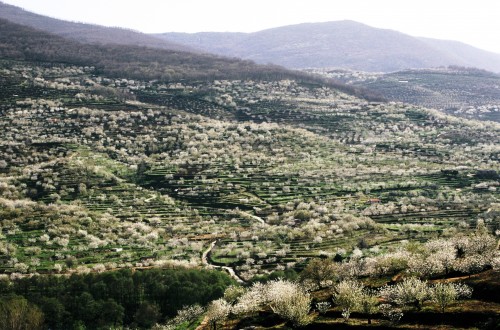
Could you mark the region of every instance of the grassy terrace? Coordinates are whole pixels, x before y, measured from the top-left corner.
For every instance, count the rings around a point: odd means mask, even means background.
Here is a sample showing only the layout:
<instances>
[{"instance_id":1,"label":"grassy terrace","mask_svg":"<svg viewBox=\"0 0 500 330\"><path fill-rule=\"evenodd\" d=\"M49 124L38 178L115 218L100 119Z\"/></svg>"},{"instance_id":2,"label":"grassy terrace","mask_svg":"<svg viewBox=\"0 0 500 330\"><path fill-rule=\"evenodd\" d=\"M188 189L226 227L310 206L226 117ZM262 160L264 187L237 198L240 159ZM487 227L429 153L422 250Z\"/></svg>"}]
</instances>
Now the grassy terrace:
<instances>
[{"instance_id":1,"label":"grassy terrace","mask_svg":"<svg viewBox=\"0 0 500 330\"><path fill-rule=\"evenodd\" d=\"M493 123L482 123L449 117L436 111L398 103L371 103L332 89L286 80L274 82L261 81L165 82L110 79L96 75L92 68L19 64L12 67L4 63L0 67L0 153L0 271L8 273L80 271L90 268L140 267L162 265L173 261L200 264L202 252L217 238L218 242L211 254L211 261L235 267L237 273L247 278L286 268L301 269L307 258L323 255L349 257L357 247L365 254L405 240L422 242L435 237L453 235L456 227L467 232L480 219L487 219L488 228L498 229L498 220L492 213L499 200L498 186L500 127Z\"/></svg>"},{"instance_id":2,"label":"grassy terrace","mask_svg":"<svg viewBox=\"0 0 500 330\"><path fill-rule=\"evenodd\" d=\"M442 109L451 114L462 117L500 122L499 106L500 102L500 94L497 88L500 78L497 74L479 70L467 68L450 67L446 69L409 70L376 76L375 78L362 81L354 81L353 85L360 85L377 91L390 100L405 102L431 108Z\"/></svg>"}]
</instances>

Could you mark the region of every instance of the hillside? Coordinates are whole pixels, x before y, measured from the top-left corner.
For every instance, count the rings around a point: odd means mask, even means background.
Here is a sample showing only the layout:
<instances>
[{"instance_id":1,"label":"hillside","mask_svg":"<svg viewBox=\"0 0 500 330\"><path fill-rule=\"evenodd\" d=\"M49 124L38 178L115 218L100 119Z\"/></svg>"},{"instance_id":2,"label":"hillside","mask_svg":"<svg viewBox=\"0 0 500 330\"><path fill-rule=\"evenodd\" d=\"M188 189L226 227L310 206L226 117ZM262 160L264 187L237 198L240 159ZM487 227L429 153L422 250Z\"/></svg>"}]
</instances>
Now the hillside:
<instances>
[{"instance_id":1,"label":"hillside","mask_svg":"<svg viewBox=\"0 0 500 330\"><path fill-rule=\"evenodd\" d=\"M193 51L195 50L186 46L166 41L150 35L130 30L119 28L107 27L96 25L72 22L56 19L26 11L21 8L0 2L0 18L7 20L11 22L54 34L83 43L112 44L139 46L149 47L179 51Z\"/></svg>"},{"instance_id":2,"label":"hillside","mask_svg":"<svg viewBox=\"0 0 500 330\"><path fill-rule=\"evenodd\" d=\"M343 247L350 252L362 236L370 244L386 246L410 237L424 239L438 233L447 233L451 224L473 223L497 201L499 126L447 117L437 112L412 106L370 103L327 87L289 80L271 82L267 81L161 82L106 78L89 67L46 65L3 61L1 74L2 106L0 147L4 158L3 169L2 203L4 239L17 247L18 261L29 261L30 248L44 243L27 239L45 232L55 239L60 217L68 219L67 226L85 228L88 234L84 240L72 229L61 235L69 240L68 253L87 240L96 240L96 253L101 245L128 246L130 263L138 263L144 258L193 260L212 239L221 238L210 258L222 264L239 266L246 257L240 253L252 246L257 257L261 240L270 240L263 251L276 257L264 268L238 268L238 274L247 279L290 261ZM166 247L156 258L140 248L143 244ZM50 271L55 261L44 255L35 269ZM127 239L127 228L141 223L141 234ZM185 249L173 244L173 238L196 244L196 249ZM117 257L112 250L104 249L99 260ZM75 261L85 256L96 263L91 254L75 252ZM246 243L234 245L233 231L241 235L238 241ZM4 271L14 271L6 255ZM96 226L86 222L89 215L101 225ZM373 228L389 230L383 236ZM281 256L271 250L288 250Z\"/></svg>"},{"instance_id":3,"label":"hillside","mask_svg":"<svg viewBox=\"0 0 500 330\"><path fill-rule=\"evenodd\" d=\"M331 79L325 79L318 75L314 76L306 73L290 70L274 65L258 65L251 61L214 55L185 52L135 46L119 45L101 45L83 44L25 26L16 24L0 19L0 58L15 60L43 61L57 63L63 63L95 67L100 72L113 77L125 77L131 79L159 79L164 81L193 80L235 79L264 79L268 80L297 79L316 84L323 84L340 89L345 92L372 100L384 100L380 96L361 87L350 86Z\"/></svg>"},{"instance_id":4,"label":"hillside","mask_svg":"<svg viewBox=\"0 0 500 330\"><path fill-rule=\"evenodd\" d=\"M442 40L427 38L418 38L422 41L428 44L438 50L451 56L457 56L465 62L470 63L466 66L480 68L499 73L498 66L493 66L492 63L498 63L499 54L485 51L463 43L462 42L447 40Z\"/></svg>"},{"instance_id":5,"label":"hillside","mask_svg":"<svg viewBox=\"0 0 500 330\"><path fill-rule=\"evenodd\" d=\"M127 77L133 79L160 79L164 80L234 78L266 77L270 79L290 75L300 76L300 73L294 73L275 66L260 66L248 61L226 58L219 56L125 45L99 45L83 44L25 26L12 23L6 20L0 19L0 58L15 60L21 60L40 61L71 64L96 67L99 71L111 76Z\"/></svg>"},{"instance_id":6,"label":"hillside","mask_svg":"<svg viewBox=\"0 0 500 330\"><path fill-rule=\"evenodd\" d=\"M296 275L315 257L345 260L337 266L357 267L360 276L390 277L410 266L409 271L423 276L440 275L445 268L427 267L427 254L420 254L426 242L440 238L459 245L478 229L483 230L482 245L452 256L452 270L461 274L479 271L494 264L496 238L486 233L498 231L499 125L454 118L416 106L391 103L371 103L323 85L291 80L232 80L163 82L110 78L91 67L4 60L0 62L0 219L0 271L14 280L35 272L43 274L103 272L109 270L184 267L226 267L239 282ZM167 302L152 294L147 298L164 307ZM80 318L89 328L96 328L92 318ZM415 262L400 261L386 265L387 256ZM92 296L103 303L107 297L97 291ZM492 306L487 313L494 316L499 306ZM72 317L78 322L80 315L77 307ZM125 305L136 313L138 305ZM136 318L122 317L124 323ZM45 302L35 301L48 309ZM14 286L1 286L7 291Z\"/></svg>"},{"instance_id":7,"label":"hillside","mask_svg":"<svg viewBox=\"0 0 500 330\"><path fill-rule=\"evenodd\" d=\"M166 33L157 35L167 40L213 53L253 60L259 63L274 63L290 68L306 68L333 67L376 72L386 72L412 68L423 68L454 65L477 67L500 73L500 55L480 50L467 45L445 41L417 38L394 31L374 28L354 21L338 21L334 22L300 24L265 30L253 33L197 33L193 34L181 33Z\"/></svg>"},{"instance_id":8,"label":"hillside","mask_svg":"<svg viewBox=\"0 0 500 330\"><path fill-rule=\"evenodd\" d=\"M414 104L368 99L365 88L355 83L376 81L382 75L330 70L324 77L234 58L140 46L84 43L0 19L0 325L17 324L26 329L190 329L295 328L316 329L345 328L412 329L416 328L479 329L498 324L500 309L498 274L500 270L500 123L459 118ZM455 67L436 75L436 70L407 70L390 79L407 79L459 98L460 88L478 102L493 100L498 75L480 70ZM330 78L344 79L348 86Z\"/></svg>"},{"instance_id":9,"label":"hillside","mask_svg":"<svg viewBox=\"0 0 500 330\"><path fill-rule=\"evenodd\" d=\"M477 69L452 66L431 69L407 70L384 74L376 74L343 70L313 69L306 71L344 82L350 85L364 87L377 93L392 101L403 102L441 110L451 114L463 117L484 120L490 120L500 122L500 75Z\"/></svg>"},{"instance_id":10,"label":"hillside","mask_svg":"<svg viewBox=\"0 0 500 330\"><path fill-rule=\"evenodd\" d=\"M372 89L380 93L390 100L405 102L442 110L448 113L469 118L473 118L500 122L500 76L486 72L461 68L450 68L446 69L402 71L381 76L374 81L358 83L359 85Z\"/></svg>"}]
</instances>

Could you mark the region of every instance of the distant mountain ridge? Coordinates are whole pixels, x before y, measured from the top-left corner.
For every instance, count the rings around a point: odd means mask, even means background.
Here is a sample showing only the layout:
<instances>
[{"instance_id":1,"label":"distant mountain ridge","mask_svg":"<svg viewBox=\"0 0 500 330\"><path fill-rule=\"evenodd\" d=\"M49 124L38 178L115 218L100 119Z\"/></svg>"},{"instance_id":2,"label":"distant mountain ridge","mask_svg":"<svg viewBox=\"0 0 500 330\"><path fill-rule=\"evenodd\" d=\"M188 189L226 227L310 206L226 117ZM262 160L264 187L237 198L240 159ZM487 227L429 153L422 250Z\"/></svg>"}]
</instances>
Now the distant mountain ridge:
<instances>
[{"instance_id":1,"label":"distant mountain ridge","mask_svg":"<svg viewBox=\"0 0 500 330\"><path fill-rule=\"evenodd\" d=\"M109 44L105 45L95 44L85 44L27 26L16 24L10 21L0 18L0 60L7 60L70 64L82 66L95 66L99 72L112 77L123 77L146 80L155 79L168 80L191 79L238 79L249 76L282 77L297 76L301 75L307 78L307 75L275 66L256 65L254 62L237 59L231 59L216 55L194 53L129 45Z\"/></svg>"},{"instance_id":2,"label":"distant mountain ridge","mask_svg":"<svg viewBox=\"0 0 500 330\"><path fill-rule=\"evenodd\" d=\"M105 74L111 77L116 77L146 80L157 79L164 81L229 79L229 80L252 79L271 81L286 79L293 79L314 84L320 84L329 86L350 94L375 101L380 101L385 99L361 87L351 86L335 81L274 65L259 65L251 61L225 57L218 55L197 53L140 46L117 44L86 44L27 26L14 23L8 20L0 18L0 61L4 60L27 61L51 63L60 63L96 67L99 73Z\"/></svg>"},{"instance_id":3,"label":"distant mountain ridge","mask_svg":"<svg viewBox=\"0 0 500 330\"><path fill-rule=\"evenodd\" d=\"M327 67L376 72L391 72L409 69L427 68L453 65L467 67L474 67L500 73L500 54L485 51L459 42L413 37L396 31L375 28L353 21L342 21L318 23L307 23L275 28L252 33L220 33L206 32L190 34L186 33L168 33L151 35L121 28L114 28L82 23L69 22L40 15L0 2L0 19L4 19L16 24L30 27L82 43L93 44L108 44L147 47L181 52L200 53L204 52L229 57L236 57L262 64L275 64L294 69Z\"/></svg>"},{"instance_id":4,"label":"distant mountain ridge","mask_svg":"<svg viewBox=\"0 0 500 330\"><path fill-rule=\"evenodd\" d=\"M424 68L453 65L475 67L500 73L500 55L475 48L459 42L414 37L395 31L375 28L353 21L336 21L321 23L307 23L275 28L252 33L166 33L156 35L169 41L181 44L207 52L253 60L258 63L272 63L292 68L334 67L376 72L388 72L412 68Z\"/></svg>"},{"instance_id":5,"label":"distant mountain ridge","mask_svg":"<svg viewBox=\"0 0 500 330\"><path fill-rule=\"evenodd\" d=\"M57 35L66 38L75 40L82 43L107 44L115 44L139 46L179 51L195 51L194 49L187 46L168 41L154 36L122 28L108 27L90 24L79 23L61 20L33 13L18 7L10 5L0 2L0 17L14 23L30 27Z\"/></svg>"}]
</instances>

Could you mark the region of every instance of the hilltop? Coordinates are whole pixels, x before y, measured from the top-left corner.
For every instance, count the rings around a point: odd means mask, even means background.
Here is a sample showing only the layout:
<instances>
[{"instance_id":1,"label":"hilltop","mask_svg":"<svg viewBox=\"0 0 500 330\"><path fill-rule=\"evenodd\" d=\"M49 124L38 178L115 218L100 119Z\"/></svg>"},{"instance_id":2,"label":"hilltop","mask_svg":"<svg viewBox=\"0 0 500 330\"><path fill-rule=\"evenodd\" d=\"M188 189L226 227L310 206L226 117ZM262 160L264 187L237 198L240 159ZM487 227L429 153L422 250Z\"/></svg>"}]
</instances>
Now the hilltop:
<instances>
[{"instance_id":1,"label":"hilltop","mask_svg":"<svg viewBox=\"0 0 500 330\"><path fill-rule=\"evenodd\" d=\"M252 33L216 33L212 32L147 34L125 29L73 22L56 19L32 13L21 8L0 2L0 18L81 43L105 45L106 44L136 46L194 53L208 53L251 60L263 64L271 63L293 69L331 67L376 72L388 72L414 68L424 68L454 65L479 68L500 73L500 54L485 51L459 42L415 37L391 30L374 28L354 21L343 21L316 23L307 23L280 27Z\"/></svg>"},{"instance_id":2,"label":"hilltop","mask_svg":"<svg viewBox=\"0 0 500 330\"><path fill-rule=\"evenodd\" d=\"M306 23L275 28L252 33L166 33L156 35L166 40L213 53L253 60L259 63L274 63L290 68L309 68L332 67L375 72L387 72L413 68L424 68L453 65L470 66L500 72L500 55L477 49L461 43L413 37L396 31L376 28L352 21L338 21L321 23Z\"/></svg>"}]
</instances>

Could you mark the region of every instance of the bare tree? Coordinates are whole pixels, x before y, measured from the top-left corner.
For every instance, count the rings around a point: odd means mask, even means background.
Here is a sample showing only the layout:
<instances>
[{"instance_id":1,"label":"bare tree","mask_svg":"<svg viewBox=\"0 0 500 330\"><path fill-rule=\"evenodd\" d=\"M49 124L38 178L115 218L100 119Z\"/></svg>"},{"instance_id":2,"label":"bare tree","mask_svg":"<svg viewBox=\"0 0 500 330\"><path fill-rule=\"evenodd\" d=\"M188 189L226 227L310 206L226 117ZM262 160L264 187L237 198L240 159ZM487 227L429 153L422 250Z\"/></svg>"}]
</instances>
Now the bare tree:
<instances>
[{"instance_id":1,"label":"bare tree","mask_svg":"<svg viewBox=\"0 0 500 330\"><path fill-rule=\"evenodd\" d=\"M317 258L311 260L301 273L300 276L302 282L311 281L320 289L328 286L328 282L334 280L336 276L336 268L333 261L326 259L321 259Z\"/></svg>"}]
</instances>

